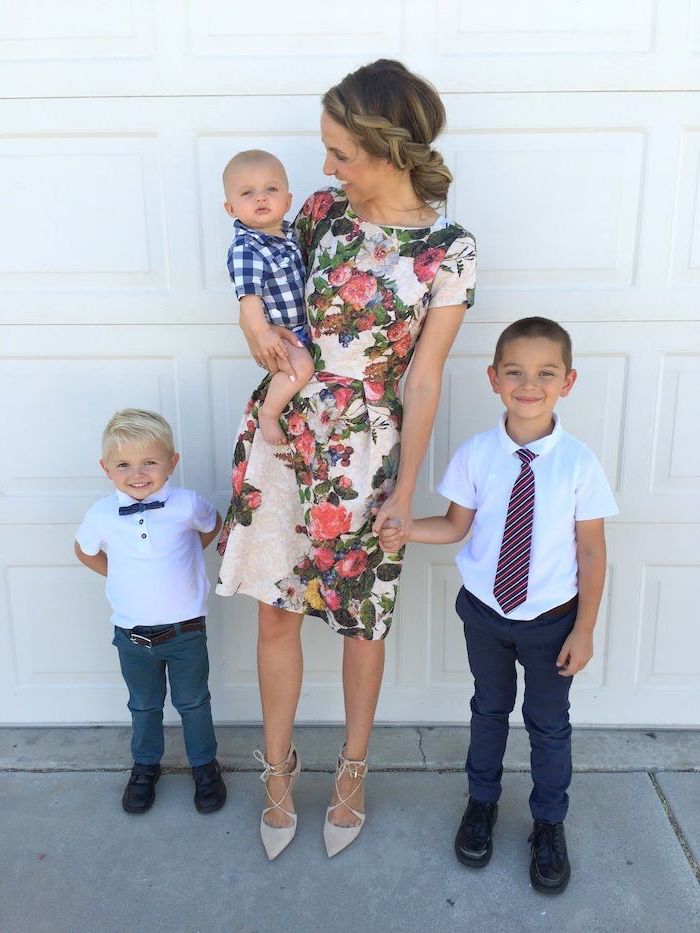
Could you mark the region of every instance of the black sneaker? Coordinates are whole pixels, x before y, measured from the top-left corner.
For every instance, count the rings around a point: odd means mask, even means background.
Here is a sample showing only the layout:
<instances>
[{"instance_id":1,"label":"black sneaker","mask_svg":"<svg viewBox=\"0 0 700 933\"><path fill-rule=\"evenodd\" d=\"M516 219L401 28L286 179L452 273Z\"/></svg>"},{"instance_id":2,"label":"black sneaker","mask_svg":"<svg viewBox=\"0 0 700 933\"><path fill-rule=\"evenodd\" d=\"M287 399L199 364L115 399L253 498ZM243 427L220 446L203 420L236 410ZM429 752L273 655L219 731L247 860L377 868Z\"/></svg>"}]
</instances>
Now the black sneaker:
<instances>
[{"instance_id":1,"label":"black sneaker","mask_svg":"<svg viewBox=\"0 0 700 933\"><path fill-rule=\"evenodd\" d=\"M122 798L122 806L125 811L132 814L141 814L150 809L155 799L155 785L161 775L160 764L154 765L134 763L130 777Z\"/></svg>"},{"instance_id":2,"label":"black sneaker","mask_svg":"<svg viewBox=\"0 0 700 933\"><path fill-rule=\"evenodd\" d=\"M220 767L217 760L213 759L212 761L204 765L192 767L192 772L195 783L195 789L194 802L197 809L200 813L209 813L217 811L224 805L227 795L226 787L222 779Z\"/></svg>"},{"instance_id":3,"label":"black sneaker","mask_svg":"<svg viewBox=\"0 0 700 933\"><path fill-rule=\"evenodd\" d=\"M480 802L471 797L470 798L455 839L455 852L458 860L463 864L475 867L484 867L490 860L492 853L492 831L497 821L498 809L497 803Z\"/></svg>"},{"instance_id":4,"label":"black sneaker","mask_svg":"<svg viewBox=\"0 0 700 933\"><path fill-rule=\"evenodd\" d=\"M529 840L531 847L530 877L533 888L541 893L556 894L564 892L570 877L570 869L563 822L551 823L536 820Z\"/></svg>"}]
</instances>

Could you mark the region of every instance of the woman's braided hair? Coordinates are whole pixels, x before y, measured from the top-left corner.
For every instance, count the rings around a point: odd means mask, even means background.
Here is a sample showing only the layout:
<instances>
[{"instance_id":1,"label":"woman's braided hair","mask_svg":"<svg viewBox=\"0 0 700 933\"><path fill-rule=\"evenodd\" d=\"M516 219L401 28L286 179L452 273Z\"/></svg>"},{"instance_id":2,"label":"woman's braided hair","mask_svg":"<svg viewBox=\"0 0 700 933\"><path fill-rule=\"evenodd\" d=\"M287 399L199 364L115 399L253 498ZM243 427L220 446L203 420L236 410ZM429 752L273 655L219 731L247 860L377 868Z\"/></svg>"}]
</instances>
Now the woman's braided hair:
<instances>
[{"instance_id":1,"label":"woman's braided hair","mask_svg":"<svg viewBox=\"0 0 700 933\"><path fill-rule=\"evenodd\" d=\"M348 130L368 153L390 161L399 170L409 170L414 190L420 199L432 205L445 202L452 177L440 154L430 146L445 126L445 110L437 92L428 82L412 73L397 60L380 59L349 74L337 85L328 90L322 98L323 107L330 116Z\"/></svg>"}]
</instances>

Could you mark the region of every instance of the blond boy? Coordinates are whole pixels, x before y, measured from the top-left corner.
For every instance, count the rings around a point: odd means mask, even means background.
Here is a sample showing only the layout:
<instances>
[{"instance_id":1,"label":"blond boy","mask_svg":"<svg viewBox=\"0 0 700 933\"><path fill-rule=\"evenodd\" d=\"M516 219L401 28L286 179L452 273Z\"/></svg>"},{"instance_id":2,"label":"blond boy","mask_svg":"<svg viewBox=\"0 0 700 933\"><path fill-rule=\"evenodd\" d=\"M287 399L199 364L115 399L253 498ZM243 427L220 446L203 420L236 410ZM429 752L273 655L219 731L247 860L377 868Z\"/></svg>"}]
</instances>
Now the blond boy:
<instances>
[{"instance_id":1,"label":"blond boy","mask_svg":"<svg viewBox=\"0 0 700 933\"><path fill-rule=\"evenodd\" d=\"M101 466L115 486L115 492L91 506L76 534L75 554L90 569L106 577L106 595L113 609L114 644L118 651L122 673L129 690L129 707L131 714L133 768L121 801L124 811L135 814L147 812L154 800L164 746L162 718L168 672L172 702L181 714L186 749L195 782L195 807L204 814L220 809L227 797L218 762L209 695L205 616L209 586L202 552L217 535L222 521L215 508L194 491L170 486L169 480L179 460L169 424L159 414L139 409L125 409L112 416L103 433Z\"/></svg>"}]
</instances>

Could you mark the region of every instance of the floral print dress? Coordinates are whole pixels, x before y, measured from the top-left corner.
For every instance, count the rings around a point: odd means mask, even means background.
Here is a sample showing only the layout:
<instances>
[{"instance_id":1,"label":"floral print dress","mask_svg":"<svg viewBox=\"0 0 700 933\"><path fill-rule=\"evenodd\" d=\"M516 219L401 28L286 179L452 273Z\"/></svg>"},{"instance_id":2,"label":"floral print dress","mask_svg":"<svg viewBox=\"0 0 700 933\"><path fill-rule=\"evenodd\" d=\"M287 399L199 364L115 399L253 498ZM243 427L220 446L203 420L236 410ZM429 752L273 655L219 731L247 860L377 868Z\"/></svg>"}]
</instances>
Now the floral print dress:
<instances>
[{"instance_id":1,"label":"floral print dress","mask_svg":"<svg viewBox=\"0 0 700 933\"><path fill-rule=\"evenodd\" d=\"M476 253L474 237L461 227L439 217L433 225L422 229L380 226L363 220L352 210L343 191L332 189L317 192L305 202L294 225L307 259L306 303L316 374L294 398L281 420L289 441L288 449L267 445L258 429L257 413L270 379L267 375L247 404L233 450L232 497L218 547L223 558L216 592L221 595L243 593L277 607L322 618L339 634L375 640L385 637L391 625L403 555L383 553L372 530L373 517L394 488L398 470L402 413L399 386L428 313L439 314L442 306L473 303Z\"/></svg>"}]
</instances>

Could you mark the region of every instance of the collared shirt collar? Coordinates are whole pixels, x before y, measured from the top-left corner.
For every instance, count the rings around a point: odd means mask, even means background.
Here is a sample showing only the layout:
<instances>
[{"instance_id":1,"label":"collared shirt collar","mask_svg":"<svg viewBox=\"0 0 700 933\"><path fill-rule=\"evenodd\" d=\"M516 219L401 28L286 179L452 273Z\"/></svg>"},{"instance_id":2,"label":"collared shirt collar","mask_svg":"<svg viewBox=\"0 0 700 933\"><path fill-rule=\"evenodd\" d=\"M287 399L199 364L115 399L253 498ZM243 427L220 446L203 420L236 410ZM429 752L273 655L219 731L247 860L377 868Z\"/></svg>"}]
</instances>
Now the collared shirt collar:
<instances>
[{"instance_id":1,"label":"collared shirt collar","mask_svg":"<svg viewBox=\"0 0 700 933\"><path fill-rule=\"evenodd\" d=\"M554 448L561 438L563 430L557 412L552 413L554 423L554 427L551 433L526 445L519 445L509 437L505 427L507 412L503 412L499 422L499 439L502 447L508 455L512 454L523 446L539 456L541 456Z\"/></svg>"},{"instance_id":2,"label":"collared shirt collar","mask_svg":"<svg viewBox=\"0 0 700 933\"><path fill-rule=\"evenodd\" d=\"M138 501L148 502L155 501L166 501L170 492L170 484L168 479L165 484L156 492L148 496L142 500L138 500L117 489L116 491L118 507L128 506Z\"/></svg>"},{"instance_id":3,"label":"collared shirt collar","mask_svg":"<svg viewBox=\"0 0 700 933\"><path fill-rule=\"evenodd\" d=\"M241 222L237 218L234 222L234 230L236 235L245 234L258 240L264 244L270 241L279 240L280 237L251 228ZM281 225L283 237L288 240L290 234L291 226L288 221L283 220Z\"/></svg>"}]
</instances>

